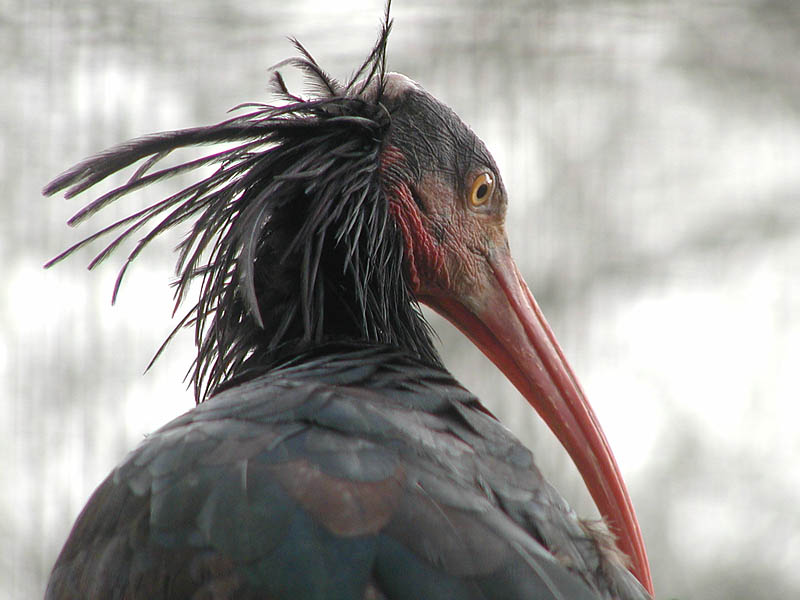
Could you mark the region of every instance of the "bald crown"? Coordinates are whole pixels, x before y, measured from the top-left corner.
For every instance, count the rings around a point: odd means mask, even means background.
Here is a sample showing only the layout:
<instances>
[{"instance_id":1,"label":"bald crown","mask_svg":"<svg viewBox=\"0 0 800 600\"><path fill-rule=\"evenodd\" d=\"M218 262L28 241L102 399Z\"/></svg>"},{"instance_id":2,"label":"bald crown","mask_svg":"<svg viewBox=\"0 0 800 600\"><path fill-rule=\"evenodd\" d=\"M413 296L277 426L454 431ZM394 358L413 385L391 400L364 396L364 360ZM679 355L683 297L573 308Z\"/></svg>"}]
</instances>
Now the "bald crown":
<instances>
[{"instance_id":1,"label":"bald crown","mask_svg":"<svg viewBox=\"0 0 800 600\"><path fill-rule=\"evenodd\" d=\"M399 99L410 91L424 91L422 87L417 83L403 74L393 72L385 74L382 79L376 77L372 78L364 89L358 95L365 100L369 102L374 102L377 96L379 85L383 82L383 91L382 98L389 101L394 101ZM352 89L357 90L361 87L357 83Z\"/></svg>"}]
</instances>

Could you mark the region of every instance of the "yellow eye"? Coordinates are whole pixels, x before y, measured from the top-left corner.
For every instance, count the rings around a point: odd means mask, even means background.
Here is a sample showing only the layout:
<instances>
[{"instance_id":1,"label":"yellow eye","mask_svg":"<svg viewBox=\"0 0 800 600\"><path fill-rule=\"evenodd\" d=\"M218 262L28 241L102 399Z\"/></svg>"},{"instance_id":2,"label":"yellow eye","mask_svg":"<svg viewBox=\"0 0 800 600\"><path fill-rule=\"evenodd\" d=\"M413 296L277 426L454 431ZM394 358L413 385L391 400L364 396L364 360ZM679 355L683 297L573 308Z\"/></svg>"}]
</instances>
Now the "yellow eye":
<instances>
[{"instance_id":1,"label":"yellow eye","mask_svg":"<svg viewBox=\"0 0 800 600\"><path fill-rule=\"evenodd\" d=\"M484 172L476 177L472 185L470 193L470 201L473 207L479 207L483 205L492 197L495 186L495 182L493 177L489 172Z\"/></svg>"}]
</instances>

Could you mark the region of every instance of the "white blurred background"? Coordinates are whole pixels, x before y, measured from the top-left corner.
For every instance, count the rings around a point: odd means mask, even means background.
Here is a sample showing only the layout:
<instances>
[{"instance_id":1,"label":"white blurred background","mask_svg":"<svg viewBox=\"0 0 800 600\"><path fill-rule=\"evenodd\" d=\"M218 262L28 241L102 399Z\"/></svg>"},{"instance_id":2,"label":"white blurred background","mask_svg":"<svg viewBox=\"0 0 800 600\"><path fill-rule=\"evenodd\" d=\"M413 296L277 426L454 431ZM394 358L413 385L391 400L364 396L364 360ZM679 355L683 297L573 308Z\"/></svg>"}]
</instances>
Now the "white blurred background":
<instances>
[{"instance_id":1,"label":"white blurred background","mask_svg":"<svg viewBox=\"0 0 800 600\"><path fill-rule=\"evenodd\" d=\"M413 78L458 112L485 141L500 165L510 196L509 232L515 256L601 419L630 488L649 551L659 598L747 599L800 596L800 433L797 384L800 354L800 3L793 0L688 1L396 0L388 66ZM383 1L91 0L68 3L5 0L0 9L0 209L0 467L0 598L41 598L49 570L80 508L103 477L145 434L194 405L182 379L193 358L191 335L181 336L145 376L142 372L171 327L171 249L181 234L157 244L132 267L115 308L108 303L121 254L89 274L84 268L94 254L86 251L48 272L40 268L46 260L111 220L168 193L182 182L138 195L74 232L63 225L82 202L40 198L41 186L75 161L119 141L153 131L214 123L238 102L267 100L267 68L293 52L285 36L297 36L334 75L344 79L358 66L376 38ZM534 449L539 465L582 515L594 510L570 464L534 414L489 362L440 319L434 319L448 367Z\"/></svg>"}]
</instances>

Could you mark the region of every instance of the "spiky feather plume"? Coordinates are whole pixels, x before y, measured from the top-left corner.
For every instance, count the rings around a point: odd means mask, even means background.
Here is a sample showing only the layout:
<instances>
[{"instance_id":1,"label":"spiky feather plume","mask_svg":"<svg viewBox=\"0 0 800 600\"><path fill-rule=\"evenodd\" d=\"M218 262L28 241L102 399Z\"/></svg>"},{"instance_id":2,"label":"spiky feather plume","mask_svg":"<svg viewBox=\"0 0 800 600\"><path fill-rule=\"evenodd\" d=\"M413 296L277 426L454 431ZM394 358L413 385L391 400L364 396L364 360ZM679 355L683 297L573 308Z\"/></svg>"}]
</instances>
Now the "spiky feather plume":
<instances>
[{"instance_id":1,"label":"spiky feather plume","mask_svg":"<svg viewBox=\"0 0 800 600\"><path fill-rule=\"evenodd\" d=\"M164 344L184 325L193 327L198 353L190 373L198 403L224 381L251 368L265 368L291 353L328 340L357 339L401 346L432 363L439 364L429 328L408 288L400 233L390 216L380 170L380 151L391 125L391 113L382 102L386 69L386 45L391 26L388 9L375 47L346 85L330 77L298 41L293 41L301 56L280 63L301 69L317 94L308 100L290 93L278 69L273 72L273 85L283 105L247 104L235 108L244 113L211 126L158 133L135 139L92 156L61 174L43 189L47 196L63 190L69 199L117 172L140 162L131 179L88 204L68 222L73 225L85 220L122 196L173 176L214 165L215 171L197 182L91 235L46 263L48 267L102 236L117 234L89 264L92 269L138 230L150 227L128 256L114 284L114 298L129 265L153 239L183 222L194 221L177 251L176 311L193 281L200 280L199 298ZM223 143L239 144L178 165L155 170L156 165L177 148Z\"/></svg>"}]
</instances>

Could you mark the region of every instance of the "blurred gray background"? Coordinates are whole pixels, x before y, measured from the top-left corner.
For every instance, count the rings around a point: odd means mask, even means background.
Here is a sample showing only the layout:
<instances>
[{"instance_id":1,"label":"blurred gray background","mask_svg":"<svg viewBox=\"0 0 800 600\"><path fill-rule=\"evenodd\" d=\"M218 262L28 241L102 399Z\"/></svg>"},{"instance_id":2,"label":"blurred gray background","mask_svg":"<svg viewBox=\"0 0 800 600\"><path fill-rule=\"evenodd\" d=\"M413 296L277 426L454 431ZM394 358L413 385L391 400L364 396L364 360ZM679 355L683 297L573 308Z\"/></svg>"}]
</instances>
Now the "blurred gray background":
<instances>
[{"instance_id":1,"label":"blurred gray background","mask_svg":"<svg viewBox=\"0 0 800 600\"><path fill-rule=\"evenodd\" d=\"M800 339L800 3L794 0L684 1L395 1L388 66L412 77L462 115L495 154L510 194L509 233L516 258L598 412L630 488L646 538L659 598L744 599L800 596L800 444L797 382ZM285 36L296 35L335 76L346 78L375 41L383 1L95 0L60 2L6 0L0 4L0 271L0 540L0 598L37 598L73 520L98 482L142 436L194 405L182 378L193 356L191 335L181 336L146 376L142 370L171 328L171 249L181 233L152 247L131 270L114 309L108 304L120 256L90 274L83 268L94 254L86 252L47 272L40 266L64 247L179 185L180 181L140 195L74 232L63 225L82 202L40 198L42 185L75 161L117 142L154 131L216 122L238 102L267 100L268 67L294 53ZM434 318L448 366L533 448L541 467L581 514L593 513L582 484L550 434L502 376L452 328Z\"/></svg>"}]
</instances>

